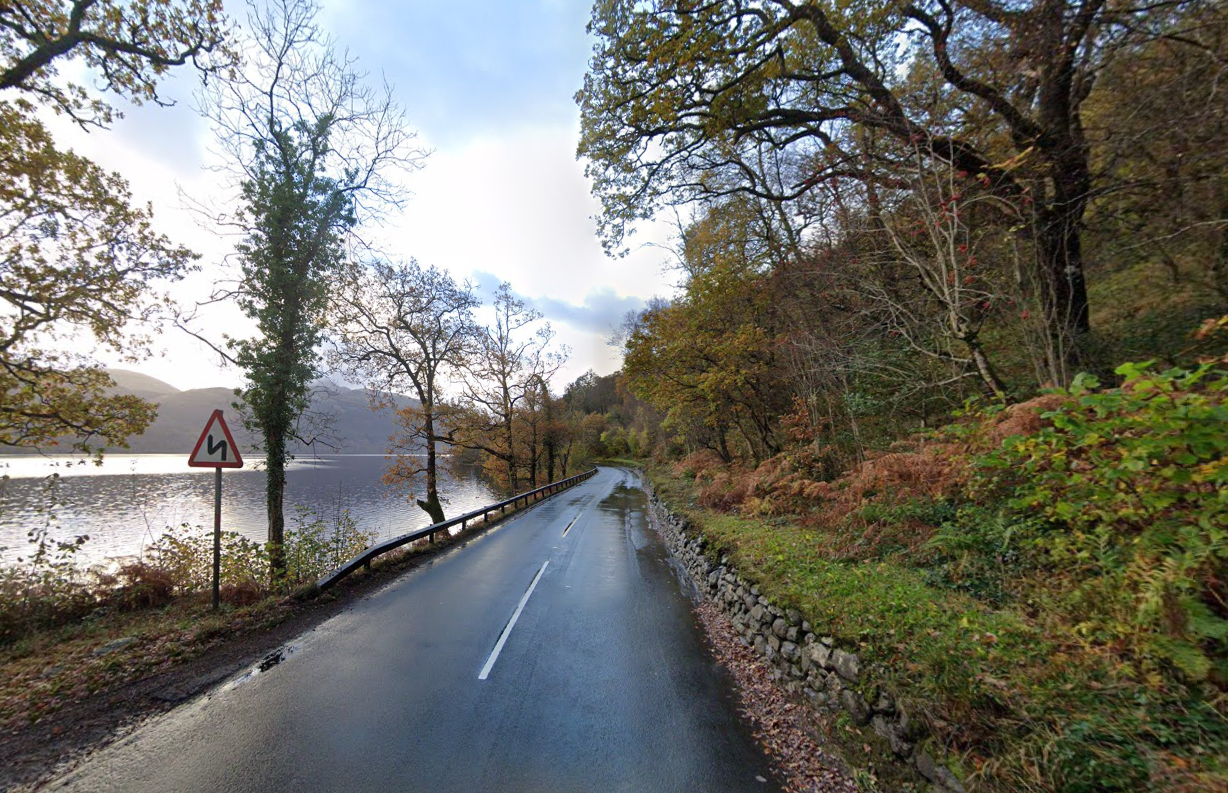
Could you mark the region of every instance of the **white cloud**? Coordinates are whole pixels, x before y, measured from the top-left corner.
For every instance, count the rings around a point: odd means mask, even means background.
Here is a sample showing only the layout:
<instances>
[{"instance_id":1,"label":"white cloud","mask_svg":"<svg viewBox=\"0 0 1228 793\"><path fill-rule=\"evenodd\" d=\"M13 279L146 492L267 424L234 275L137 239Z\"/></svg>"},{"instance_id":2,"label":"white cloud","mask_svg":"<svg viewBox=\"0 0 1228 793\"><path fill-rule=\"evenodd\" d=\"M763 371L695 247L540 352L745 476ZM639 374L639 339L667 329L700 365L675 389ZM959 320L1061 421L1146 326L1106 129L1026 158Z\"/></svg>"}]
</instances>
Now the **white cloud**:
<instances>
[{"instance_id":1,"label":"white cloud","mask_svg":"<svg viewBox=\"0 0 1228 793\"><path fill-rule=\"evenodd\" d=\"M457 146L441 146L410 181L415 194L401 218L381 233L381 245L392 254L445 268L457 278L473 280L487 302L500 282L509 281L515 293L543 314L557 332L558 342L571 348L571 358L555 382L559 389L590 368L604 375L620 366L620 353L606 344L607 337L628 311L639 310L650 297L672 293L671 279L663 270L666 253L645 243L663 244L669 235L663 226L647 225L635 239L639 246L620 260L607 257L598 241L593 216L600 210L574 154L576 128L522 128Z\"/></svg>"},{"instance_id":2,"label":"white cloud","mask_svg":"<svg viewBox=\"0 0 1228 793\"><path fill-rule=\"evenodd\" d=\"M602 286L586 295L580 303L572 303L546 295L534 297L516 293L517 297L542 314L545 319L555 324L563 323L583 332L607 335L620 324L629 312L638 312L645 307L646 301L637 297L621 296L610 286ZM491 273L477 271L473 280L484 297L492 297L503 280Z\"/></svg>"},{"instance_id":3,"label":"white cloud","mask_svg":"<svg viewBox=\"0 0 1228 793\"><path fill-rule=\"evenodd\" d=\"M177 102L171 109L151 104L139 107L117 102L124 115L111 129L86 132L61 117L45 116L59 146L72 149L107 169L117 171L128 181L134 204L152 206L155 230L201 255L199 272L165 288L184 307L209 298L215 281L228 275L221 265L234 240L203 223L201 217L185 208L180 193L206 203L220 201L224 195L218 175L205 169L209 139L208 124L191 110L190 96L192 76L163 83L162 95ZM200 342L168 326L153 339L149 358L136 364L105 350L97 356L107 365L137 369L182 388L239 385L241 374L220 364L218 356ZM220 340L222 331L245 336L253 326L233 304L212 306L202 311L201 328L210 338Z\"/></svg>"},{"instance_id":4,"label":"white cloud","mask_svg":"<svg viewBox=\"0 0 1228 793\"><path fill-rule=\"evenodd\" d=\"M482 271L511 282L518 292L579 304L602 288L643 300L670 288L661 271L662 251L643 247L618 260L607 257L598 242L592 217L599 209L574 153L577 131L573 128L523 128L499 137L490 136L455 149L441 146L411 182L415 194L399 222L381 235L388 250L443 267L462 278ZM663 241L663 230L648 228L642 236L647 241Z\"/></svg>"},{"instance_id":5,"label":"white cloud","mask_svg":"<svg viewBox=\"0 0 1228 793\"><path fill-rule=\"evenodd\" d=\"M513 291L517 297L539 312L555 331L557 345L564 345L571 351L568 361L555 378L554 387L559 391L589 369L604 375L616 370L621 362L621 353L607 343L613 331L629 312L643 310L645 301L637 297L622 296L609 286L602 286L585 296L579 305L547 296L529 296ZM483 299L488 302L502 282L501 278L491 273L477 271L473 280Z\"/></svg>"}]
</instances>

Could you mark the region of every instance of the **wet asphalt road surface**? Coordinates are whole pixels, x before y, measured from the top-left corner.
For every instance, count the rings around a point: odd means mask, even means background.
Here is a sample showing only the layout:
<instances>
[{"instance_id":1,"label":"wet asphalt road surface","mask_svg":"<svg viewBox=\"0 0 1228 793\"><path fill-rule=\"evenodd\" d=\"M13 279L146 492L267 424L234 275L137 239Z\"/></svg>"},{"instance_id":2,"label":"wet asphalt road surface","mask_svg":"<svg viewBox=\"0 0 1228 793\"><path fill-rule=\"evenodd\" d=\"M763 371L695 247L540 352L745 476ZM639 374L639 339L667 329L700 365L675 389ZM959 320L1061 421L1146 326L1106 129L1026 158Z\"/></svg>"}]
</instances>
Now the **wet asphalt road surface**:
<instances>
[{"instance_id":1,"label":"wet asphalt road surface","mask_svg":"<svg viewBox=\"0 0 1228 793\"><path fill-rule=\"evenodd\" d=\"M748 729L737 717L729 676L711 659L681 582L660 539L646 524L645 497L631 472L604 467L597 476L409 573L286 646L284 652L190 703L153 720L47 787L55 791L418 791L451 792L688 791L778 791Z\"/></svg>"}]
</instances>

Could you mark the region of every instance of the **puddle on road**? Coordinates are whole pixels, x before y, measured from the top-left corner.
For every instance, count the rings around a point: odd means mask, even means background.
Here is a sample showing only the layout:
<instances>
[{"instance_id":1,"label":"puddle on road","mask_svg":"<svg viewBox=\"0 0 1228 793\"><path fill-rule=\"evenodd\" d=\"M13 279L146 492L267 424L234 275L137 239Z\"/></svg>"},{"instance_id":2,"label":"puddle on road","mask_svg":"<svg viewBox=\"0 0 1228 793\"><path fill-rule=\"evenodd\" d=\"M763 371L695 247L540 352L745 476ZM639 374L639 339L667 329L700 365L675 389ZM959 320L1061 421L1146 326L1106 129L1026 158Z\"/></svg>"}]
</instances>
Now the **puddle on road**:
<instances>
[{"instance_id":1,"label":"puddle on road","mask_svg":"<svg viewBox=\"0 0 1228 793\"><path fill-rule=\"evenodd\" d=\"M258 671L262 673L267 671L280 663L301 648L294 645L287 645L271 653L260 662L257 667Z\"/></svg>"},{"instance_id":2,"label":"puddle on road","mask_svg":"<svg viewBox=\"0 0 1228 793\"><path fill-rule=\"evenodd\" d=\"M292 643L280 647L267 655L255 665L221 687L220 692L230 691L262 674L266 673L297 653L303 648L301 644Z\"/></svg>"},{"instance_id":3,"label":"puddle on road","mask_svg":"<svg viewBox=\"0 0 1228 793\"><path fill-rule=\"evenodd\" d=\"M638 509L642 510L646 504L646 496L640 488L630 487L620 483L597 505L601 511L617 514L622 514L630 510Z\"/></svg>"},{"instance_id":4,"label":"puddle on road","mask_svg":"<svg viewBox=\"0 0 1228 793\"><path fill-rule=\"evenodd\" d=\"M598 504L598 509L605 513L619 516L624 531L637 552L644 552L649 545L645 530L647 523L647 495L641 488L620 483Z\"/></svg>"}]
</instances>

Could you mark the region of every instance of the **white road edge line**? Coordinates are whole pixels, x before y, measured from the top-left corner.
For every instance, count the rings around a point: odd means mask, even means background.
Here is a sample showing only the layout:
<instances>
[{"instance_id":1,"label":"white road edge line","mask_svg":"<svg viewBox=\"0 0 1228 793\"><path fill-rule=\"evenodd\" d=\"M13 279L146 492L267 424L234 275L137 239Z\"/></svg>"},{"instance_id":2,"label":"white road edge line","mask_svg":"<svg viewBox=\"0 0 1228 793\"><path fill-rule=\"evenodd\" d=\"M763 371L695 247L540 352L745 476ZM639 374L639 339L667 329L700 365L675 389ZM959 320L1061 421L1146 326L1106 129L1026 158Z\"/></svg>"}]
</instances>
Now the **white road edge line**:
<instances>
[{"instance_id":1,"label":"white road edge line","mask_svg":"<svg viewBox=\"0 0 1228 793\"><path fill-rule=\"evenodd\" d=\"M519 603L511 618L505 627L478 677L479 680L485 680L488 676L528 600L549 563L547 559L543 564Z\"/></svg>"}]
</instances>

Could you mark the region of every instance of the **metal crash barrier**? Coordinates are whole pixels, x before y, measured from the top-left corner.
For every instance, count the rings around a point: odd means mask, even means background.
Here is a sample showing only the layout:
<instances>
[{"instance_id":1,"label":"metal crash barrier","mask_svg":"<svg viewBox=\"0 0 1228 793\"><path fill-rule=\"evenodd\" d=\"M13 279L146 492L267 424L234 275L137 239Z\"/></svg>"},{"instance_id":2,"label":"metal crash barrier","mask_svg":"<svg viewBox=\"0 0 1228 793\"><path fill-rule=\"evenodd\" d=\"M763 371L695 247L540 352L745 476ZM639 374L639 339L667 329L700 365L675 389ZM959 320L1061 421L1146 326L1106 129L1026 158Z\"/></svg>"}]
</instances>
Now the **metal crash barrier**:
<instances>
[{"instance_id":1,"label":"metal crash barrier","mask_svg":"<svg viewBox=\"0 0 1228 793\"><path fill-rule=\"evenodd\" d=\"M527 507L532 500L539 501L589 479L599 471L596 467L588 471L517 495L507 500L478 509L448 520L430 525L371 546L316 583L313 591L317 593L327 590L360 567L368 566L374 558L414 541L425 537L433 540L436 533L460 525L463 531L471 521L482 519L483 523L488 523L490 514L497 511L503 514L509 506L514 509L522 500Z\"/></svg>"}]
</instances>

